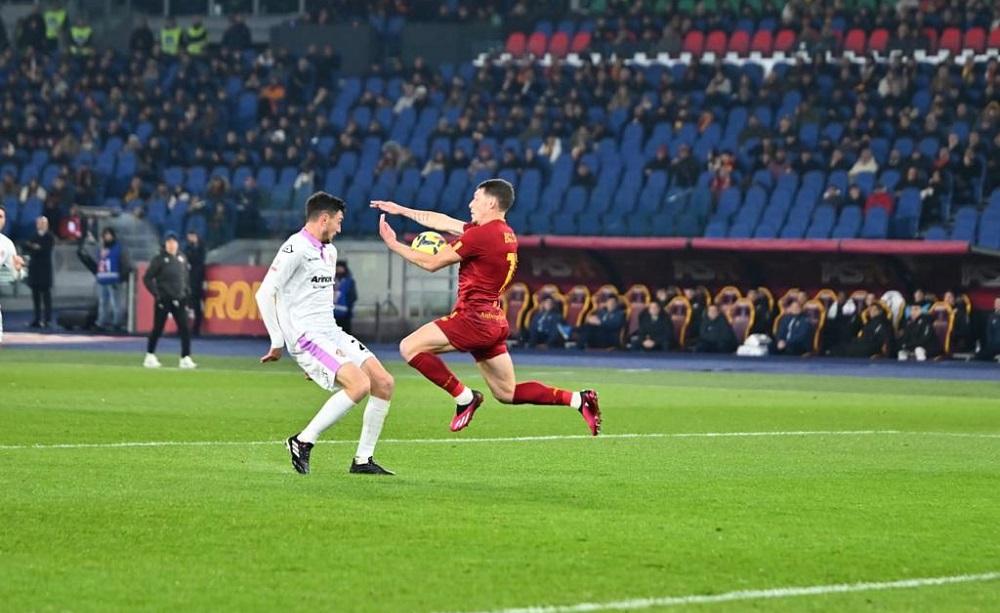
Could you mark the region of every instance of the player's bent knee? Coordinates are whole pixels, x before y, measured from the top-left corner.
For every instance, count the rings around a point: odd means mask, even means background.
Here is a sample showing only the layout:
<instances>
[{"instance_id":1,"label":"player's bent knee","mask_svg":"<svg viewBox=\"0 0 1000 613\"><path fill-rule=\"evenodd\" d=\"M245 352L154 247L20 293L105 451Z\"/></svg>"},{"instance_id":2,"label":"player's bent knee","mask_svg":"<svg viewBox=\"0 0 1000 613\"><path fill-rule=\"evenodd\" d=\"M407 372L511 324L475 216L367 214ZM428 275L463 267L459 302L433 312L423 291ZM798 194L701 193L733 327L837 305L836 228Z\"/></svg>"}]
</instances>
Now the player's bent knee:
<instances>
[{"instance_id":1,"label":"player's bent knee","mask_svg":"<svg viewBox=\"0 0 1000 613\"><path fill-rule=\"evenodd\" d=\"M380 398L387 399L392 396L394 389L394 378L388 373L372 376L371 379L370 392L375 396Z\"/></svg>"}]
</instances>

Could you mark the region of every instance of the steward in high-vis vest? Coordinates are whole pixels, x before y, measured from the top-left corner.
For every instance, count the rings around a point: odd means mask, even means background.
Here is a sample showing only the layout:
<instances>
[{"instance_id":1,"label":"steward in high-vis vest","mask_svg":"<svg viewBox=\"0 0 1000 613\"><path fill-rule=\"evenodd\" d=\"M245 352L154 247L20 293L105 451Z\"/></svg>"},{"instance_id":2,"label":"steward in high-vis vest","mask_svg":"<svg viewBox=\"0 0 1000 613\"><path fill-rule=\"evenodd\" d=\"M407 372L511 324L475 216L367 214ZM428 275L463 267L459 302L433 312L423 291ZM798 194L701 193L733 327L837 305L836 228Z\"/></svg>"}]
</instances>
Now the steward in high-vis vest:
<instances>
[{"instance_id":1,"label":"steward in high-vis vest","mask_svg":"<svg viewBox=\"0 0 1000 613\"><path fill-rule=\"evenodd\" d=\"M206 49L207 42L207 31L200 18L195 18L194 22L184 31L184 39L186 51L193 56L198 56L203 55Z\"/></svg>"},{"instance_id":2,"label":"steward in high-vis vest","mask_svg":"<svg viewBox=\"0 0 1000 613\"><path fill-rule=\"evenodd\" d=\"M176 25L176 21L170 17L160 31L160 44L161 50L165 55L174 56L179 55L182 33L181 28Z\"/></svg>"},{"instance_id":3,"label":"steward in high-vis vest","mask_svg":"<svg viewBox=\"0 0 1000 613\"><path fill-rule=\"evenodd\" d=\"M58 49L61 40L66 27L67 17L67 12L65 8L54 4L43 13L47 46L50 51Z\"/></svg>"},{"instance_id":4,"label":"steward in high-vis vest","mask_svg":"<svg viewBox=\"0 0 1000 613\"><path fill-rule=\"evenodd\" d=\"M94 51L92 42L93 32L92 28L81 18L70 28L70 52L74 55L92 55Z\"/></svg>"}]
</instances>

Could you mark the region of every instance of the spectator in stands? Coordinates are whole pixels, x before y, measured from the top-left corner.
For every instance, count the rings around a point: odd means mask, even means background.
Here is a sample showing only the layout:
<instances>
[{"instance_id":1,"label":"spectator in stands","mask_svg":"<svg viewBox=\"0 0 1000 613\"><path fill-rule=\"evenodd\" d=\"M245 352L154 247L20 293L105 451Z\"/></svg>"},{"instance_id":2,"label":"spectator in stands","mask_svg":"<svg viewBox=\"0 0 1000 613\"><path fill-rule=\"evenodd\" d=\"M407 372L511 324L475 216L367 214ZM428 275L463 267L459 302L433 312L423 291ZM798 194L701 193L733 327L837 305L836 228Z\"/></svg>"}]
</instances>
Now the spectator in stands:
<instances>
[{"instance_id":1,"label":"spectator in stands","mask_svg":"<svg viewBox=\"0 0 1000 613\"><path fill-rule=\"evenodd\" d=\"M849 170L850 166L843 152L840 148L835 148L831 153L829 161L827 165L827 171L830 172L845 170Z\"/></svg>"},{"instance_id":2,"label":"spectator in stands","mask_svg":"<svg viewBox=\"0 0 1000 613\"><path fill-rule=\"evenodd\" d=\"M20 190L19 200L22 204L33 197L44 202L48 194L47 190L39 184L38 178L33 178Z\"/></svg>"},{"instance_id":3,"label":"spectator in stands","mask_svg":"<svg viewBox=\"0 0 1000 613\"><path fill-rule=\"evenodd\" d=\"M1 15L0 18L0 53L6 51L9 46L9 41L5 23Z\"/></svg>"},{"instance_id":4,"label":"spectator in stands","mask_svg":"<svg viewBox=\"0 0 1000 613\"><path fill-rule=\"evenodd\" d=\"M49 223L47 217L41 216L36 219L36 234L23 244L24 253L29 255L27 283L32 291L33 310L34 316L30 328L49 328L52 320L52 298L51 291L53 283L53 259L54 239L52 234L49 230Z\"/></svg>"},{"instance_id":5,"label":"spectator in stands","mask_svg":"<svg viewBox=\"0 0 1000 613\"><path fill-rule=\"evenodd\" d=\"M881 354L886 354L891 351L892 337L892 325L888 320L882 307L876 302L867 307L866 312L867 320L864 324L859 335L834 348L831 354L846 357L870 357Z\"/></svg>"},{"instance_id":6,"label":"spectator in stands","mask_svg":"<svg viewBox=\"0 0 1000 613\"><path fill-rule=\"evenodd\" d=\"M245 22L243 15L235 13L230 16L230 23L222 37L221 44L223 48L238 50L244 50L252 47L252 42L251 33Z\"/></svg>"},{"instance_id":7,"label":"spectator in stands","mask_svg":"<svg viewBox=\"0 0 1000 613\"><path fill-rule=\"evenodd\" d=\"M979 359L986 360L995 360L1000 362L1000 296L994 299L994 310L987 318L984 336L978 355Z\"/></svg>"},{"instance_id":8,"label":"spectator in stands","mask_svg":"<svg viewBox=\"0 0 1000 613\"><path fill-rule=\"evenodd\" d=\"M560 327L567 325L561 311L552 297L546 297L542 302L539 309L534 313L527 327L523 333L525 346L532 347L543 345L552 348L561 347L564 340L560 331Z\"/></svg>"},{"instance_id":9,"label":"spectator in stands","mask_svg":"<svg viewBox=\"0 0 1000 613\"><path fill-rule=\"evenodd\" d=\"M906 189L922 189L927 183L926 178L920 176L920 172L916 167L907 167L904 175L896 187L897 194Z\"/></svg>"},{"instance_id":10,"label":"spectator in stands","mask_svg":"<svg viewBox=\"0 0 1000 613\"><path fill-rule=\"evenodd\" d=\"M653 159L646 163L644 168L644 172L647 176L656 171L669 171L672 164L669 155L669 151L667 145L660 145L657 149Z\"/></svg>"},{"instance_id":11,"label":"spectator in stands","mask_svg":"<svg viewBox=\"0 0 1000 613\"><path fill-rule=\"evenodd\" d=\"M189 304L193 312L192 335L196 337L200 336L203 316L204 287L206 276L206 250L198 233L192 230L187 231L184 252L188 260L189 268L189 285L190 289Z\"/></svg>"},{"instance_id":12,"label":"spectator in stands","mask_svg":"<svg viewBox=\"0 0 1000 613\"><path fill-rule=\"evenodd\" d=\"M102 232L102 243L97 264L97 270L96 274L99 292L97 327L107 330L119 328L122 318L120 287L125 272L123 250L117 239L116 233L113 228L107 227Z\"/></svg>"},{"instance_id":13,"label":"spectator in stands","mask_svg":"<svg viewBox=\"0 0 1000 613\"><path fill-rule=\"evenodd\" d=\"M36 3L32 7L30 12L23 20L20 24L16 38L16 45L19 50L23 51L30 48L40 52L45 50L46 42L46 25L41 13L40 5Z\"/></svg>"},{"instance_id":14,"label":"spectator in stands","mask_svg":"<svg viewBox=\"0 0 1000 613\"><path fill-rule=\"evenodd\" d=\"M594 188L597 184L597 178L591 170L588 164L582 161L578 164L572 180L572 185L587 188L588 190Z\"/></svg>"},{"instance_id":15,"label":"spectator in stands","mask_svg":"<svg viewBox=\"0 0 1000 613\"><path fill-rule=\"evenodd\" d=\"M562 146L561 139L554 135L549 135L540 146L537 152L540 158L547 160L550 164L554 164L558 160L562 153Z\"/></svg>"},{"instance_id":16,"label":"spectator in stands","mask_svg":"<svg viewBox=\"0 0 1000 613\"><path fill-rule=\"evenodd\" d=\"M727 319L721 312L718 305L712 304L707 307L704 317L701 321L697 340L694 344L694 351L704 353L731 353L735 351L738 344L734 333Z\"/></svg>"},{"instance_id":17,"label":"spectator in stands","mask_svg":"<svg viewBox=\"0 0 1000 613\"><path fill-rule=\"evenodd\" d=\"M884 184L880 181L866 200L864 209L866 213L871 209L876 207L884 209L891 217L894 207L894 198L892 193L888 192Z\"/></svg>"},{"instance_id":18,"label":"spectator in stands","mask_svg":"<svg viewBox=\"0 0 1000 613\"><path fill-rule=\"evenodd\" d=\"M352 334L353 309L358 297L355 281L348 266L347 260L338 260L335 273L336 293L334 308L334 313L336 321L345 332Z\"/></svg>"},{"instance_id":19,"label":"spectator in stands","mask_svg":"<svg viewBox=\"0 0 1000 613\"><path fill-rule=\"evenodd\" d=\"M260 236L263 225L260 213L263 200L263 196L253 176L246 176L243 185L236 195L236 217L237 221L236 236L243 238L254 238Z\"/></svg>"},{"instance_id":20,"label":"spectator in stands","mask_svg":"<svg viewBox=\"0 0 1000 613\"><path fill-rule=\"evenodd\" d=\"M932 326L930 315L926 313L917 305L911 305L908 310L908 318L900 334L898 356L898 361L905 361L911 357L919 361L924 361L929 357L933 358L939 354L941 350L940 344Z\"/></svg>"},{"instance_id":21,"label":"spectator in stands","mask_svg":"<svg viewBox=\"0 0 1000 613\"><path fill-rule=\"evenodd\" d=\"M920 225L925 228L928 223L935 221L944 221L944 203L950 190L949 176L939 170L934 170L926 186L921 192L921 212Z\"/></svg>"},{"instance_id":22,"label":"spectator in stands","mask_svg":"<svg viewBox=\"0 0 1000 613\"><path fill-rule=\"evenodd\" d=\"M625 314L617 297L610 296L594 311L588 315L584 323L579 329L578 334L581 348L611 348L621 346L621 335L625 322Z\"/></svg>"},{"instance_id":23,"label":"spectator in stands","mask_svg":"<svg viewBox=\"0 0 1000 613\"><path fill-rule=\"evenodd\" d=\"M789 355L802 355L812 351L814 331L812 322L802 311L802 305L798 300L790 302L786 313L780 320L775 338L775 347L778 353Z\"/></svg>"},{"instance_id":24,"label":"spectator in stands","mask_svg":"<svg viewBox=\"0 0 1000 613\"><path fill-rule=\"evenodd\" d=\"M144 17L140 17L139 24L133 31L130 36L129 43L129 49L134 54L139 54L145 57L151 54L155 43L154 35L148 24L148 20Z\"/></svg>"},{"instance_id":25,"label":"spectator in stands","mask_svg":"<svg viewBox=\"0 0 1000 613\"><path fill-rule=\"evenodd\" d=\"M678 148L678 153L671 165L674 183L677 187L684 188L693 188L697 183L701 170L697 161L692 157L690 146L683 142Z\"/></svg>"},{"instance_id":26,"label":"spectator in stands","mask_svg":"<svg viewBox=\"0 0 1000 613\"><path fill-rule=\"evenodd\" d=\"M182 35L182 30L177 24L173 17L168 17L165 22L160 31L160 50L164 55L173 57L178 55L181 49Z\"/></svg>"},{"instance_id":27,"label":"spectator in stands","mask_svg":"<svg viewBox=\"0 0 1000 613\"><path fill-rule=\"evenodd\" d=\"M954 174L954 201L958 206L973 204L979 204L979 196L976 192L976 182L982 178L983 166L971 148L967 148L964 152L961 162Z\"/></svg>"},{"instance_id":28,"label":"spectator in stands","mask_svg":"<svg viewBox=\"0 0 1000 613\"><path fill-rule=\"evenodd\" d=\"M675 343L673 325L669 316L663 312L661 305L654 300L647 307L640 316L637 331L630 337L629 348L634 351L665 351L671 349Z\"/></svg>"},{"instance_id":29,"label":"spectator in stands","mask_svg":"<svg viewBox=\"0 0 1000 613\"><path fill-rule=\"evenodd\" d=\"M469 170L470 174L474 175L480 172L485 172L489 174L495 174L497 167L497 162L495 159L491 148L487 146L481 146L478 151L476 156L469 165Z\"/></svg>"},{"instance_id":30,"label":"spectator in stands","mask_svg":"<svg viewBox=\"0 0 1000 613\"><path fill-rule=\"evenodd\" d=\"M844 203L845 206L854 206L863 209L866 202L861 189L857 184L851 184L848 189L847 197Z\"/></svg>"},{"instance_id":31,"label":"spectator in stands","mask_svg":"<svg viewBox=\"0 0 1000 613\"><path fill-rule=\"evenodd\" d=\"M830 184L823 193L821 204L831 206L834 210L839 212L845 203L844 197L840 189L836 185Z\"/></svg>"},{"instance_id":32,"label":"spectator in stands","mask_svg":"<svg viewBox=\"0 0 1000 613\"><path fill-rule=\"evenodd\" d=\"M874 157L870 148L865 147L861 152L857 160L848 172L849 179L853 181L858 174L863 173L877 173L879 168L878 164Z\"/></svg>"}]
</instances>

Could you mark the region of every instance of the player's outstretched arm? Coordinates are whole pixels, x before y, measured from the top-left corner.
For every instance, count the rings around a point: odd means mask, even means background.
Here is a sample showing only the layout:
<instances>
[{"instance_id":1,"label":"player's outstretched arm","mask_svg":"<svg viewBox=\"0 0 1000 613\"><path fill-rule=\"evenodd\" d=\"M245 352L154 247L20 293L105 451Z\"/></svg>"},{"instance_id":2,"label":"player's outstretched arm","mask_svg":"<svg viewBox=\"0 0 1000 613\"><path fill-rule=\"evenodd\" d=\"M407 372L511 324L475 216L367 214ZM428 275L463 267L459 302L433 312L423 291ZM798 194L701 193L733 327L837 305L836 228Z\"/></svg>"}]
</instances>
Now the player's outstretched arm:
<instances>
[{"instance_id":1,"label":"player's outstretched arm","mask_svg":"<svg viewBox=\"0 0 1000 613\"><path fill-rule=\"evenodd\" d=\"M412 263L431 272L436 271L461 261L461 257L451 246L446 244L441 247L437 254L430 254L418 251L403 243L398 240L395 232L387 221L384 213L380 216L379 227L380 236L386 244L390 250Z\"/></svg>"},{"instance_id":2,"label":"player's outstretched arm","mask_svg":"<svg viewBox=\"0 0 1000 613\"><path fill-rule=\"evenodd\" d=\"M298 267L299 263L299 255L290 244L282 248L276 256L255 295L259 313L269 335L271 343L269 351L260 359L261 363L277 361L281 356L284 339L277 312L277 297Z\"/></svg>"},{"instance_id":3,"label":"player's outstretched arm","mask_svg":"<svg viewBox=\"0 0 1000 613\"><path fill-rule=\"evenodd\" d=\"M437 212L414 209L402 206L394 202L376 200L371 202L370 206L390 215L401 215L433 230L455 234L462 234L465 223L459 220Z\"/></svg>"}]
</instances>

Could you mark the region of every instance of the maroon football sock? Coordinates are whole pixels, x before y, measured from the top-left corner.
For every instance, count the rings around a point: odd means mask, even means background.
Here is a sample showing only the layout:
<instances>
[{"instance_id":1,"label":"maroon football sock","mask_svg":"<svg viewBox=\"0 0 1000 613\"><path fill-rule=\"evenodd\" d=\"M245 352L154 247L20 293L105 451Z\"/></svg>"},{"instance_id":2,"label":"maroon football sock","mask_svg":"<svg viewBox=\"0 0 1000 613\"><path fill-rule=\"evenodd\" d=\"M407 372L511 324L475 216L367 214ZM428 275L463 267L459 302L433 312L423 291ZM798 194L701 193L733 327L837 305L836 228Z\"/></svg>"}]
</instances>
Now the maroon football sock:
<instances>
[{"instance_id":1,"label":"maroon football sock","mask_svg":"<svg viewBox=\"0 0 1000 613\"><path fill-rule=\"evenodd\" d=\"M550 387L536 381L528 381L516 385L513 398L513 404L559 405L563 405L570 406L572 398L572 392L565 390Z\"/></svg>"},{"instance_id":2,"label":"maroon football sock","mask_svg":"<svg viewBox=\"0 0 1000 613\"><path fill-rule=\"evenodd\" d=\"M408 363L412 367L418 371L429 380L453 396L457 396L464 386L462 383L439 357L427 352L422 352L413 357Z\"/></svg>"}]
</instances>

